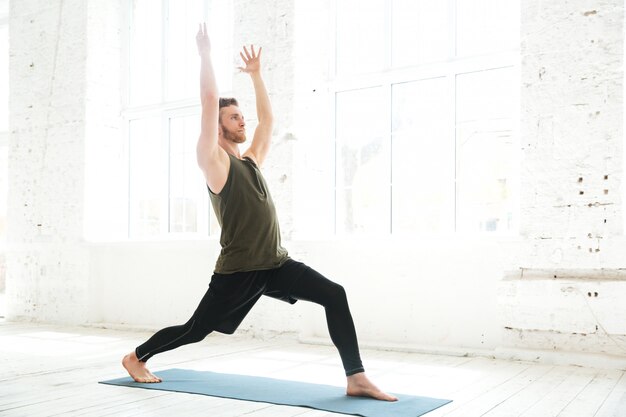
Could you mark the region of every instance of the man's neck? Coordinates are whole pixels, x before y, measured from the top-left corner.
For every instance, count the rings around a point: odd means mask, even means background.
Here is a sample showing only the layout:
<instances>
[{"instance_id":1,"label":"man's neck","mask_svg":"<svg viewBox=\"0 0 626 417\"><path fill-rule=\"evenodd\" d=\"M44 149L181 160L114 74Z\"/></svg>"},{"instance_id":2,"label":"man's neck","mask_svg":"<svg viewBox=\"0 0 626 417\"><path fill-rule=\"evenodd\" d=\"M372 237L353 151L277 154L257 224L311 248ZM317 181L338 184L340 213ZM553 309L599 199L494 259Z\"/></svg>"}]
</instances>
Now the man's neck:
<instances>
[{"instance_id":1,"label":"man's neck","mask_svg":"<svg viewBox=\"0 0 626 417\"><path fill-rule=\"evenodd\" d=\"M239 159L241 159L241 156L238 144L220 138L218 143L227 153L234 156Z\"/></svg>"}]
</instances>

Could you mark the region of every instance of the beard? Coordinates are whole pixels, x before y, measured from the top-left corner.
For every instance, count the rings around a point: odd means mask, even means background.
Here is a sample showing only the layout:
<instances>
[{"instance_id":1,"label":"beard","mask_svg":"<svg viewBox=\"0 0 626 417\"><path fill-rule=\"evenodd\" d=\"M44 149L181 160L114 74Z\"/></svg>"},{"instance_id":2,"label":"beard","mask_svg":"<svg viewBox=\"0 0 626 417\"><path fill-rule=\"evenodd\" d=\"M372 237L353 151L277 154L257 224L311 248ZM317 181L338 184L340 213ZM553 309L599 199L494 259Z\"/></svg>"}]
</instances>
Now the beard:
<instances>
[{"instance_id":1,"label":"beard","mask_svg":"<svg viewBox=\"0 0 626 417\"><path fill-rule=\"evenodd\" d=\"M233 142L238 144L243 143L246 141L246 136L245 131L241 132L235 132L227 130L223 125L222 127L222 131L223 137L226 141Z\"/></svg>"}]
</instances>

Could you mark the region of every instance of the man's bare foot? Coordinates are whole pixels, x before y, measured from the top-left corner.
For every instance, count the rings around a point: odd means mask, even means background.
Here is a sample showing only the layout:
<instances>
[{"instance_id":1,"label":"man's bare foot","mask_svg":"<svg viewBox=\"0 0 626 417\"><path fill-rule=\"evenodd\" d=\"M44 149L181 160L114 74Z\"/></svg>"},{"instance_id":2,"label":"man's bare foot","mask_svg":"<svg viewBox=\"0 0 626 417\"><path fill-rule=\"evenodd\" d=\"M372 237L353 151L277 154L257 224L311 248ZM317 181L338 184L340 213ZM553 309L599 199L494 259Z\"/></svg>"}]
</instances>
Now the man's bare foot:
<instances>
[{"instance_id":1,"label":"man's bare foot","mask_svg":"<svg viewBox=\"0 0 626 417\"><path fill-rule=\"evenodd\" d=\"M129 374L136 382L145 383L158 383L163 381L161 379L150 372L146 367L145 362L139 361L137 357L135 352L132 352L123 358L122 364Z\"/></svg>"},{"instance_id":2,"label":"man's bare foot","mask_svg":"<svg viewBox=\"0 0 626 417\"><path fill-rule=\"evenodd\" d=\"M389 401L397 401L398 399L394 396L383 392L368 379L364 372L358 373L348 377L347 396L355 396L370 397L378 400Z\"/></svg>"}]
</instances>

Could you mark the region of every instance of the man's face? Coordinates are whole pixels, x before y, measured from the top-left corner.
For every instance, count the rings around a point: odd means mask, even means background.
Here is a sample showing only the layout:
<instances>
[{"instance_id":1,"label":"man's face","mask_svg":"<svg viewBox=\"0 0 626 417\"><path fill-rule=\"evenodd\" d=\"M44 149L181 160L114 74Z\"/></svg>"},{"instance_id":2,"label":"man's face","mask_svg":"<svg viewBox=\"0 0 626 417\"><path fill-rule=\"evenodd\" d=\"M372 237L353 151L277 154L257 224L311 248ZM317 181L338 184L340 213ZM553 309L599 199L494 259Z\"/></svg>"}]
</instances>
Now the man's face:
<instances>
[{"instance_id":1,"label":"man's face","mask_svg":"<svg viewBox=\"0 0 626 417\"><path fill-rule=\"evenodd\" d=\"M231 105L232 106L223 107L220 111L220 133L225 140L237 143L244 143L246 140L245 123L243 115L237 106Z\"/></svg>"}]
</instances>

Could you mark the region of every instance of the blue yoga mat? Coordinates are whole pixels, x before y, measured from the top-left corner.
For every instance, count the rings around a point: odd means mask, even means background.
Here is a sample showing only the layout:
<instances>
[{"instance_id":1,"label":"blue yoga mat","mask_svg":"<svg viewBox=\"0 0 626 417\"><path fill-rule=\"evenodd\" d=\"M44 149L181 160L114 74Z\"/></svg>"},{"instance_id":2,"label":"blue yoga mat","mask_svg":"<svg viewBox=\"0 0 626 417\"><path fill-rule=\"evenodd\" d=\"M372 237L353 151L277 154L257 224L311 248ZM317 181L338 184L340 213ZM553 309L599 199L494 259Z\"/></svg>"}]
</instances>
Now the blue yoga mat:
<instances>
[{"instance_id":1,"label":"blue yoga mat","mask_svg":"<svg viewBox=\"0 0 626 417\"><path fill-rule=\"evenodd\" d=\"M394 394L400 399L396 402L387 402L364 398L346 396L344 388L331 386L261 377L218 373L183 369L169 369L154 373L164 380L160 383L138 383L127 377L99 382L105 384L168 391L191 393L227 398L294 406L298 406L333 412L366 417L418 417L452 401L447 400L398 394Z\"/></svg>"}]
</instances>

